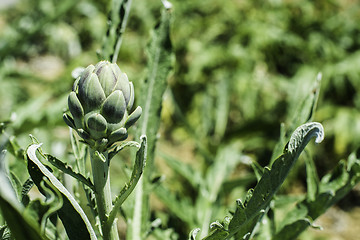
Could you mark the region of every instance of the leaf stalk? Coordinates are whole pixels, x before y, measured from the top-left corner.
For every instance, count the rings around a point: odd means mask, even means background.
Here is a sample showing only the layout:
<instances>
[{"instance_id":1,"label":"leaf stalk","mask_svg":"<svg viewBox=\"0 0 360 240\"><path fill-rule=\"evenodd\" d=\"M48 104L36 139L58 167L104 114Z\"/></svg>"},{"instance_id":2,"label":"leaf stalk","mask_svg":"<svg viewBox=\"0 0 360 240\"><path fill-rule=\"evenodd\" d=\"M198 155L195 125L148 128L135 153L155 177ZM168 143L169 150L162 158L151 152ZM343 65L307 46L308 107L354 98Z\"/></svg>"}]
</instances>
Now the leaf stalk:
<instances>
[{"instance_id":1,"label":"leaf stalk","mask_svg":"<svg viewBox=\"0 0 360 240\"><path fill-rule=\"evenodd\" d=\"M90 153L93 179L95 190L95 196L97 204L97 210L101 225L102 234L104 240L117 240L119 239L116 221L110 222L108 221L108 217L113 207L112 204L110 181L109 163L108 154L106 151L101 153L97 151L90 148Z\"/></svg>"}]
</instances>

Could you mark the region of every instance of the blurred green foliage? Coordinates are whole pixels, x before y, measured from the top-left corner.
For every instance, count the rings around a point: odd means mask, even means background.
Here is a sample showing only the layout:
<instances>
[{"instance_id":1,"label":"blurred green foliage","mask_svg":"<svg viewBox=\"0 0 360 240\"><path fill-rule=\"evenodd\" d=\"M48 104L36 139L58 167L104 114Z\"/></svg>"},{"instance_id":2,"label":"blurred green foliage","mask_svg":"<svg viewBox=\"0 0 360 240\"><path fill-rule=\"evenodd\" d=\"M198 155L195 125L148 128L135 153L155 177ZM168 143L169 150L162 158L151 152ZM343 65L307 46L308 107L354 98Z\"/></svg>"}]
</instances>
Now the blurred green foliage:
<instances>
[{"instance_id":1,"label":"blurred green foliage","mask_svg":"<svg viewBox=\"0 0 360 240\"><path fill-rule=\"evenodd\" d=\"M173 17L171 37L176 58L174 70L164 97L159 152L187 163L199 171L200 176L205 176L209 166L216 162L223 148L232 145L243 157L235 172L242 176L248 176L250 169L247 161L259 163L262 167L270 163L275 145L279 139L281 122L285 123L283 131L286 137L296 128L293 124L299 106L311 92L317 72L323 73L318 104L313 120L321 122L325 129L325 140L312 154L320 176L332 169L340 159L345 158L360 145L360 97L360 6L357 1L325 0L313 1L309 0L293 1L278 0L228 1L211 0L205 1L173 0ZM29 143L28 134L33 132L54 154L65 155L69 145L68 131L60 116L66 107L66 96L73 83L72 70L98 61L96 51L100 49L106 30L106 23L111 1L80 0L23 0L0 10L0 122L10 120L9 131L17 137L23 146ZM121 69L126 72L136 87L144 76L146 64L145 49L152 29L160 15L160 1L134 1L118 62ZM193 203L200 194L195 186L190 188L186 179L168 169L162 157L158 157L159 171L155 174L165 174L170 177L164 184L180 198ZM184 237L190 230L176 217L170 214L165 217L160 210L157 216ZM293 174L291 184L305 188L305 163L299 162ZM244 196L247 186L233 190L218 204L224 208L233 206L234 199ZM212 215L216 220L224 216L225 209ZM290 185L285 185L284 192L295 191ZM228 180L227 186L235 183Z\"/></svg>"}]
</instances>

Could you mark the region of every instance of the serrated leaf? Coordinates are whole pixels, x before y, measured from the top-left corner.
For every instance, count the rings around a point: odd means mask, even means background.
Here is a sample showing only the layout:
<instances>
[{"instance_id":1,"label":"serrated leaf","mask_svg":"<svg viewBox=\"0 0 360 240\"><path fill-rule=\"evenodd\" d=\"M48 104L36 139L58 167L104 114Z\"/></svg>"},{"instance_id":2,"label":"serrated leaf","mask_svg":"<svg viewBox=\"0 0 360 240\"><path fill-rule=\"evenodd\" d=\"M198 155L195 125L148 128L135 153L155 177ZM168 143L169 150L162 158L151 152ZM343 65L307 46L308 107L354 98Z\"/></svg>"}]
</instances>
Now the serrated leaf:
<instances>
[{"instance_id":1,"label":"serrated leaf","mask_svg":"<svg viewBox=\"0 0 360 240\"><path fill-rule=\"evenodd\" d=\"M262 177L254 189L253 193L244 210L245 211L246 221L239 225L239 221L235 220L237 219L236 211L232 221L229 223L229 236L232 236L240 232L246 235L249 231L251 234L255 225L248 223L254 221L255 216L259 216L259 213L266 210L269 206L271 200L284 181L290 170L301 153L312 137L316 137L315 142L318 143L322 141L324 136L323 126L319 123L309 123L299 126L292 135L284 150L284 154L279 157L273 164L271 169L265 168L264 172Z\"/></svg>"},{"instance_id":2,"label":"serrated leaf","mask_svg":"<svg viewBox=\"0 0 360 240\"><path fill-rule=\"evenodd\" d=\"M68 165L55 157L49 154L45 154L44 156L46 157L47 161L51 163L54 166L63 172L73 177L87 186L94 191L94 186L90 179L91 178L85 178L82 174L74 172L72 168Z\"/></svg>"},{"instance_id":3,"label":"serrated leaf","mask_svg":"<svg viewBox=\"0 0 360 240\"><path fill-rule=\"evenodd\" d=\"M253 232L253 230L261 219L264 214L265 214L265 210L260 210L253 218L249 219L247 219L243 225L243 226L239 231L235 233L235 239L239 239L246 240L251 239ZM229 232L229 236L231 233L232 232Z\"/></svg>"},{"instance_id":4,"label":"serrated leaf","mask_svg":"<svg viewBox=\"0 0 360 240\"><path fill-rule=\"evenodd\" d=\"M286 225L284 231L282 228L276 236L280 237L283 239L293 239L300 234L310 225L305 222L301 223L307 218L303 217L310 217L313 221L322 214L329 208L347 194L360 180L360 176L359 172L360 168L360 162L355 153L354 153L349 156L347 167L344 161L340 161L337 167L330 173L324 176L318 185L318 191L315 197L311 198L308 197L297 205L296 209L291 212L290 216L286 216L286 219L291 218L294 222ZM289 234L290 238L284 238ZM285 234L282 238L280 234Z\"/></svg>"},{"instance_id":5,"label":"serrated leaf","mask_svg":"<svg viewBox=\"0 0 360 240\"><path fill-rule=\"evenodd\" d=\"M295 99L294 103L295 107L293 107L295 113L289 114L292 118L287 125L289 125L288 129L285 129L285 124L283 123L281 124L280 133L280 138L274 149L270 163L272 164L281 153L282 148L286 141L286 137L290 135L294 130L298 126L307 122L311 122L316 109L320 91L322 75L323 74L319 73L318 74L313 85L309 90L304 94L303 99L299 105L298 102L299 97L293 98Z\"/></svg>"},{"instance_id":6,"label":"serrated leaf","mask_svg":"<svg viewBox=\"0 0 360 240\"><path fill-rule=\"evenodd\" d=\"M134 141L127 141L129 142L125 142L113 149L114 150L109 151L108 158L110 160L117 154L121 151L127 147L135 147L139 149L140 148L140 144L138 142Z\"/></svg>"},{"instance_id":7,"label":"serrated leaf","mask_svg":"<svg viewBox=\"0 0 360 240\"><path fill-rule=\"evenodd\" d=\"M255 174L257 180L259 181L261 178L263 174L264 170L263 166L262 168L260 164L254 161L254 162L251 163L251 166Z\"/></svg>"},{"instance_id":8,"label":"serrated leaf","mask_svg":"<svg viewBox=\"0 0 360 240\"><path fill-rule=\"evenodd\" d=\"M69 239L73 240L90 239L97 239L94 231L87 217L82 209L73 197L69 192L62 184L38 159L35 153L41 144L34 144L29 146L27 150L28 164L28 170L32 179L40 191L41 193L45 195L45 191L42 189L41 182L44 177L48 178L49 182L60 192L63 199L63 206L57 212L65 228L68 235Z\"/></svg>"},{"instance_id":9,"label":"serrated leaf","mask_svg":"<svg viewBox=\"0 0 360 240\"><path fill-rule=\"evenodd\" d=\"M0 151L0 181L1 185L0 192L0 206L2 215L6 221L7 225L11 231L12 235L15 239L24 239L35 240L48 239L40 233L40 227L28 214L24 214L24 207L20 203L16 197L14 189L12 187L5 170L4 161L5 155L5 151Z\"/></svg>"},{"instance_id":10,"label":"serrated leaf","mask_svg":"<svg viewBox=\"0 0 360 240\"><path fill-rule=\"evenodd\" d=\"M41 182L42 190L44 190L46 194L46 201L40 199L36 199L30 202L27 206L24 212L26 214L32 215L34 219L36 219L39 224L40 222L41 232L45 233L46 231L45 227L50 226L46 223L50 216L57 217L53 214L62 207L63 203L62 198L59 192L50 184L48 179L44 178ZM51 220L57 219L56 218L52 218Z\"/></svg>"},{"instance_id":11,"label":"serrated leaf","mask_svg":"<svg viewBox=\"0 0 360 240\"><path fill-rule=\"evenodd\" d=\"M136 154L135 164L134 162L133 171L130 180L124 187L114 201L114 206L112 210L109 215L109 225L111 225L115 218L118 211L122 205L123 203L132 192L133 191L141 176L143 172L146 163L147 155L146 157L147 149L147 140L146 136L142 136L141 139L140 147Z\"/></svg>"},{"instance_id":12,"label":"serrated leaf","mask_svg":"<svg viewBox=\"0 0 360 240\"><path fill-rule=\"evenodd\" d=\"M30 200L28 194L31 189L34 185L34 183L31 178L28 178L25 182L22 187L21 194L21 203L25 206L27 206Z\"/></svg>"},{"instance_id":13,"label":"serrated leaf","mask_svg":"<svg viewBox=\"0 0 360 240\"><path fill-rule=\"evenodd\" d=\"M122 0L120 1L112 1L112 10L109 14L108 19L109 17L108 25L107 36L108 37L104 38L101 55L100 59L105 59L113 62L114 64L117 60L118 56L122 42L124 32L125 32L128 17L130 10L132 0Z\"/></svg>"},{"instance_id":14,"label":"serrated leaf","mask_svg":"<svg viewBox=\"0 0 360 240\"><path fill-rule=\"evenodd\" d=\"M205 240L221 240L226 238L229 234L227 230L220 224L216 222L212 224L211 223L210 227L212 230L208 236L202 239Z\"/></svg>"},{"instance_id":15,"label":"serrated leaf","mask_svg":"<svg viewBox=\"0 0 360 240\"><path fill-rule=\"evenodd\" d=\"M6 226L2 226L0 229L0 239L3 240L11 240L11 235L9 230L7 226L5 225Z\"/></svg>"},{"instance_id":16,"label":"serrated leaf","mask_svg":"<svg viewBox=\"0 0 360 240\"><path fill-rule=\"evenodd\" d=\"M308 214L312 219L316 219L330 207L345 196L356 184L360 182L360 159L352 153L349 157L350 167L346 165L344 161L340 161L336 168L330 173L324 176L320 183L319 189L319 193L314 201L303 202L308 206Z\"/></svg>"},{"instance_id":17,"label":"serrated leaf","mask_svg":"<svg viewBox=\"0 0 360 240\"><path fill-rule=\"evenodd\" d=\"M167 78L172 65L171 56L172 58L172 49L170 37L170 25L171 9L163 9L161 16L160 24L156 26L155 30L152 34L152 39L147 49L148 63L148 71L146 79L141 85L139 104L143 109L141 117L138 122L138 129L136 136L147 135L147 166L143 173L143 177L138 184L135 193L135 204L140 204L141 208L134 208L131 218L132 223L128 230L128 234L129 239L141 239L143 233L147 231L147 224L149 217L149 197L148 193L144 191L144 185L150 184L151 175L153 170L157 134L160 124L160 119L163 95L167 85Z\"/></svg>"},{"instance_id":18,"label":"serrated leaf","mask_svg":"<svg viewBox=\"0 0 360 240\"><path fill-rule=\"evenodd\" d=\"M149 160L153 158L155 144L160 123L160 116L162 105L163 95L167 85L167 78L172 66L171 55L172 57L172 48L169 33L170 35L170 24L171 10L163 10L160 23L152 33L152 39L147 48L148 64L148 73L143 85L142 83L141 93L138 99L139 103L143 110L142 115L138 123L140 133L138 135L146 135L148 138Z\"/></svg>"}]
</instances>

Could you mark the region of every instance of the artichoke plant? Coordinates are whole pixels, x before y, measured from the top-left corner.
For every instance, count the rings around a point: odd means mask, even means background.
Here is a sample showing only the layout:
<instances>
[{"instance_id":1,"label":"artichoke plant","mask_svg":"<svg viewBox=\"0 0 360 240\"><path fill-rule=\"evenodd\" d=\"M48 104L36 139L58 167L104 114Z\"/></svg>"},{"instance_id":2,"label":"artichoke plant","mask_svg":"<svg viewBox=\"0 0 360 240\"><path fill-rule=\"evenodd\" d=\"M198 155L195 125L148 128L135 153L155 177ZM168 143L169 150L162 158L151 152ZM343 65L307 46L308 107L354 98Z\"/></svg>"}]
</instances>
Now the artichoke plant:
<instances>
[{"instance_id":1,"label":"artichoke plant","mask_svg":"<svg viewBox=\"0 0 360 240\"><path fill-rule=\"evenodd\" d=\"M132 82L129 82L127 75L121 71L117 64L111 63L107 61L102 61L94 65L89 65L75 81L71 92L68 97L68 106L72 117L66 113L63 116L64 120L68 126L76 130L80 137L92 148L101 152L105 151L115 143L126 139L128 135L127 129L135 123L141 115L142 110L139 105L130 115L129 113L133 106L134 100L134 88Z\"/></svg>"}]
</instances>

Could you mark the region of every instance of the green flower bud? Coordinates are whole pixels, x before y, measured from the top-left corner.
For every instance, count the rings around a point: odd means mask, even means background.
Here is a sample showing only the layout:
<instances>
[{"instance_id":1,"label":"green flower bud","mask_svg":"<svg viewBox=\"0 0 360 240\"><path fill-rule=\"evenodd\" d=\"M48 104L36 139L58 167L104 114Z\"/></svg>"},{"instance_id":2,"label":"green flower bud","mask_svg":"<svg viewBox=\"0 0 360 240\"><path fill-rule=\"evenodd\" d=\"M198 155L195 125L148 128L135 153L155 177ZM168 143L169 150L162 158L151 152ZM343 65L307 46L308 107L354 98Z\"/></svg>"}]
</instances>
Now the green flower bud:
<instances>
[{"instance_id":1,"label":"green flower bud","mask_svg":"<svg viewBox=\"0 0 360 240\"><path fill-rule=\"evenodd\" d=\"M137 121L141 114L141 107L137 107L132 113L130 111L134 103L134 86L128 79L127 75L121 71L117 65L106 61L101 61L95 65L91 65L86 68L75 81L72 90L68 98L68 105L70 114L64 114L63 118L66 124L77 131L80 137L88 144L97 150L104 151L117 141L124 141L127 137L127 129Z\"/></svg>"}]
</instances>

